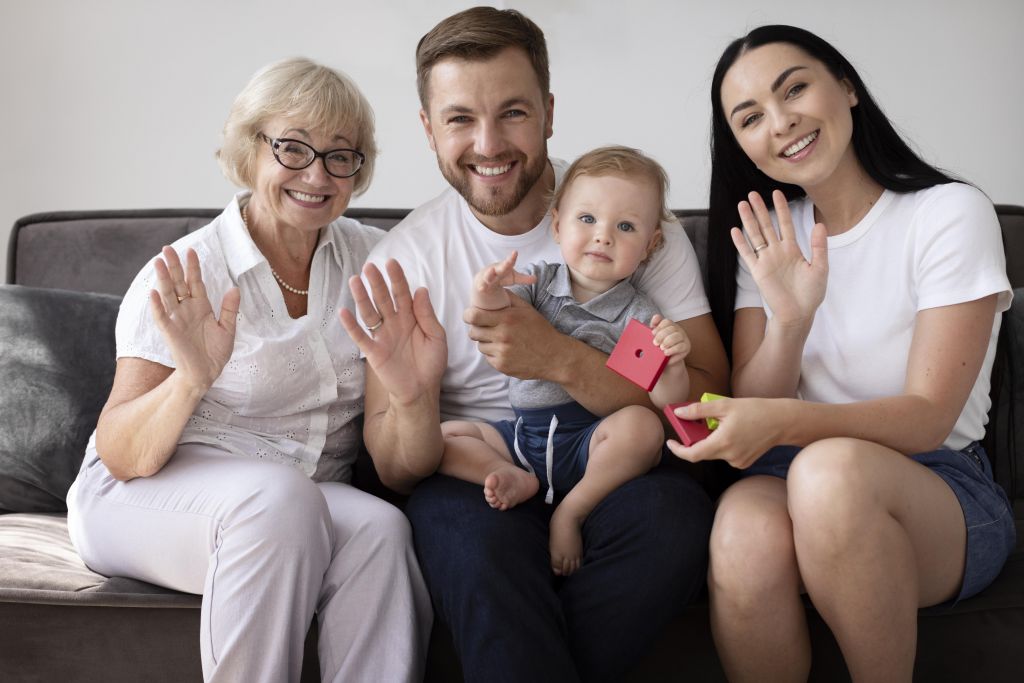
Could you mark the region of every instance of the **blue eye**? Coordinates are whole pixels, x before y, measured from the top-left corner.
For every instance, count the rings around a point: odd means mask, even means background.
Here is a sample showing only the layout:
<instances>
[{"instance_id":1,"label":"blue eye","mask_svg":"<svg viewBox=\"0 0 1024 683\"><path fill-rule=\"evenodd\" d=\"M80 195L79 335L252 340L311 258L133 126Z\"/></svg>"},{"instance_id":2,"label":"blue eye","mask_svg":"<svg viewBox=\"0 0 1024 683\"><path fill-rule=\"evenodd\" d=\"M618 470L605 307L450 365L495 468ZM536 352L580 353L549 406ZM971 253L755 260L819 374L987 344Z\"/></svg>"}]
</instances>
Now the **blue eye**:
<instances>
[{"instance_id":1,"label":"blue eye","mask_svg":"<svg viewBox=\"0 0 1024 683\"><path fill-rule=\"evenodd\" d=\"M504 113L504 118L518 118L526 116L526 113L521 110L510 110Z\"/></svg>"},{"instance_id":2,"label":"blue eye","mask_svg":"<svg viewBox=\"0 0 1024 683\"><path fill-rule=\"evenodd\" d=\"M617 229L623 232L630 232L635 231L635 227L630 223L626 221L623 221L617 224Z\"/></svg>"},{"instance_id":3,"label":"blue eye","mask_svg":"<svg viewBox=\"0 0 1024 683\"><path fill-rule=\"evenodd\" d=\"M591 224L595 223L596 219L592 215L588 214L582 214L579 216L579 220L584 223Z\"/></svg>"}]
</instances>

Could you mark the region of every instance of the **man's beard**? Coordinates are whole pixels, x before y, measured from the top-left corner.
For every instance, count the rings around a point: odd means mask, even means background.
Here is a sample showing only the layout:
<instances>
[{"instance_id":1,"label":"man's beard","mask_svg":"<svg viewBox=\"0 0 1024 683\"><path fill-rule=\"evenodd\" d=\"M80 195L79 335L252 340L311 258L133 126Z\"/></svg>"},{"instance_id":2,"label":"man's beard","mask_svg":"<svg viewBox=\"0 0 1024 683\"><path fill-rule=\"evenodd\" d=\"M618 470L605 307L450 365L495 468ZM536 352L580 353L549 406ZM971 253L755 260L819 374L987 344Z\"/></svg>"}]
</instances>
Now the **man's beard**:
<instances>
[{"instance_id":1,"label":"man's beard","mask_svg":"<svg viewBox=\"0 0 1024 683\"><path fill-rule=\"evenodd\" d=\"M546 144L542 153L528 165L526 156L520 153L511 157L499 157L495 159L476 158L472 162L505 163L513 161L522 167L517 181L509 192L507 187L483 189L475 193L470 175L474 172L467 167L471 164L461 160L453 165L446 164L438 157L439 169L446 180L469 204L478 213L485 216L504 216L516 209L543 174L548 163Z\"/></svg>"}]
</instances>

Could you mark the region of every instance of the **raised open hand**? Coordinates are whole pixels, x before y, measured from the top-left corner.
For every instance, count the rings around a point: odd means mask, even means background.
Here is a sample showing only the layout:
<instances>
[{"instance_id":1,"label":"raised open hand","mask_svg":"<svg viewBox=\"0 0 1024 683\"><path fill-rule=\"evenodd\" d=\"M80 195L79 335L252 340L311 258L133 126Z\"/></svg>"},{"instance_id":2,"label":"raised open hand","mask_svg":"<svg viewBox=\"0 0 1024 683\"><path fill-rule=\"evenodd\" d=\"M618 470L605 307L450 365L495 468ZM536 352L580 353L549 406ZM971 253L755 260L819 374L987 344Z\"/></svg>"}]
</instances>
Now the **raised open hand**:
<instances>
[{"instance_id":1,"label":"raised open hand","mask_svg":"<svg viewBox=\"0 0 1024 683\"><path fill-rule=\"evenodd\" d=\"M150 291L150 303L152 315L170 350L178 372L200 391L205 392L219 376L232 354L240 296L238 287L230 288L222 299L219 319L215 317L202 278L200 263L195 250L190 248L186 255L186 267L183 271L178 254L169 246L163 246L162 257L155 260L157 288Z\"/></svg>"},{"instance_id":2,"label":"raised open hand","mask_svg":"<svg viewBox=\"0 0 1024 683\"><path fill-rule=\"evenodd\" d=\"M775 323L786 325L809 324L825 295L828 274L827 237L824 225L819 223L813 227L810 240L811 258L807 260L799 248L789 207L782 192L777 190L772 195L780 232L775 231L768 209L758 193L752 192L748 195L749 201L740 202L739 209L743 230L734 227L730 233L735 246L754 279L764 300L771 309Z\"/></svg>"},{"instance_id":3,"label":"raised open hand","mask_svg":"<svg viewBox=\"0 0 1024 683\"><path fill-rule=\"evenodd\" d=\"M412 295L403 271L397 260L391 259L384 264L392 286L390 290L378 268L372 263L365 264L363 272L370 286L371 297L359 276L350 277L349 284L360 317L366 322L371 334L367 334L357 322L351 311L342 308L339 315L342 325L361 351L387 391L400 402L410 402L429 392L436 392L447 365L447 345L445 332L435 315L426 288L420 288Z\"/></svg>"},{"instance_id":4,"label":"raised open hand","mask_svg":"<svg viewBox=\"0 0 1024 683\"><path fill-rule=\"evenodd\" d=\"M485 310L499 310L509 307L511 303L510 294L504 287L515 284L529 284L536 281L536 277L530 274L522 273L515 270L515 265L518 254L514 249L510 255L501 261L485 267L475 275L471 295L471 305Z\"/></svg>"}]
</instances>

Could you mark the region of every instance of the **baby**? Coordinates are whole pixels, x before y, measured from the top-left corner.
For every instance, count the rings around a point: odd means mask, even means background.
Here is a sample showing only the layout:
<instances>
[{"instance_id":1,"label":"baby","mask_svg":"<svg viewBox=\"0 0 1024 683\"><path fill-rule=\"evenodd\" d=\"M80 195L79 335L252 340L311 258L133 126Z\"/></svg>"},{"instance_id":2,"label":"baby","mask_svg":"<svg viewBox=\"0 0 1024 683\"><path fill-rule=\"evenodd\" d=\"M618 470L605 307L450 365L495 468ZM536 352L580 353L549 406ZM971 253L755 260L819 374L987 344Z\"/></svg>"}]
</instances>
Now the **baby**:
<instances>
[{"instance_id":1,"label":"baby","mask_svg":"<svg viewBox=\"0 0 1024 683\"><path fill-rule=\"evenodd\" d=\"M658 407L688 399L689 381L685 363L691 345L682 327L658 314L652 302L634 288L629 279L661 243L660 220L673 218L665 207L668 179L661 166L635 149L605 146L583 155L570 166L552 201L552 227L565 264L538 263L529 275L515 271L516 252L477 273L473 282L472 305L489 311L508 307L514 294L532 304L556 329L609 354L631 318L653 326L653 341L668 357L667 367L649 396ZM493 507L504 511L534 496L543 482L547 489L546 502L564 494L550 519L550 551L553 573L568 576L580 566L582 554L581 525L598 503L620 485L647 472L660 461L665 438L660 418L646 407L631 404L601 419L578 403L559 385L548 381L510 379L510 401L518 419L491 423L451 421L442 424L445 448L439 472L483 485L485 500Z\"/></svg>"}]
</instances>

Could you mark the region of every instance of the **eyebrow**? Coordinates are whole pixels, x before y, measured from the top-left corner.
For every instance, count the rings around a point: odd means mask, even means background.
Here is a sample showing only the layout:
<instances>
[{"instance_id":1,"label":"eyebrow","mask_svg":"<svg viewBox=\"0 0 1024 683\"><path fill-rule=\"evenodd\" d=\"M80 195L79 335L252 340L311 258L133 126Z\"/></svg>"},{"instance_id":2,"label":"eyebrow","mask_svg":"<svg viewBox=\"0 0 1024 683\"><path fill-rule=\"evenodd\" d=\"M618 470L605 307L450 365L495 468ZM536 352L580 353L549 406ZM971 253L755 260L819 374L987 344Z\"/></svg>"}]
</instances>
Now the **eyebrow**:
<instances>
[{"instance_id":1,"label":"eyebrow","mask_svg":"<svg viewBox=\"0 0 1024 683\"><path fill-rule=\"evenodd\" d=\"M806 66L798 65L785 69L772 83L769 90L773 93L779 89L792 73L807 68ZM757 104L754 100L745 100L734 107L729 115L730 119L734 115L739 111Z\"/></svg>"},{"instance_id":2,"label":"eyebrow","mask_svg":"<svg viewBox=\"0 0 1024 683\"><path fill-rule=\"evenodd\" d=\"M311 138L310 134L307 130L299 128L289 128L281 136L286 136L290 134L299 134L303 136L309 141ZM347 144L352 144L352 142L343 135L337 134L333 137L333 142L341 141Z\"/></svg>"},{"instance_id":3,"label":"eyebrow","mask_svg":"<svg viewBox=\"0 0 1024 683\"><path fill-rule=\"evenodd\" d=\"M517 96L504 101L498 107L499 110L506 110L510 108L517 107L529 109L533 108L534 104L524 97ZM475 111L470 107L464 105L452 104L444 107L440 110L439 115L444 116L452 114L471 114Z\"/></svg>"}]
</instances>

